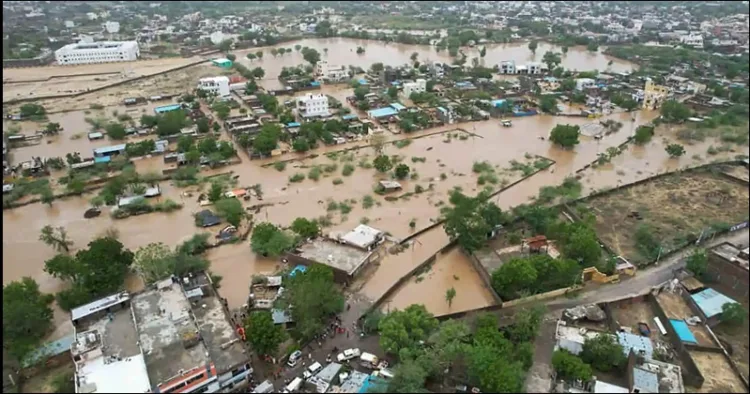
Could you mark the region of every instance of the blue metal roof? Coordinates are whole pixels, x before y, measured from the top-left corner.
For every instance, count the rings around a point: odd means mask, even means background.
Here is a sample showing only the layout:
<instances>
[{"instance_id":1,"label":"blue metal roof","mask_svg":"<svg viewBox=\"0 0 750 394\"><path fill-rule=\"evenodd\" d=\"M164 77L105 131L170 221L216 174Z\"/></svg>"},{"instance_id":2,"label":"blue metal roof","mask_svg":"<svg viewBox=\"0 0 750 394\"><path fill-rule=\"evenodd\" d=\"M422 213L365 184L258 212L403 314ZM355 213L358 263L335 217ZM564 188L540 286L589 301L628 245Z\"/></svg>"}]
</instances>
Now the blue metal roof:
<instances>
[{"instance_id":1,"label":"blue metal roof","mask_svg":"<svg viewBox=\"0 0 750 394\"><path fill-rule=\"evenodd\" d=\"M642 350L647 358L652 358L653 352L653 345L650 338L625 332L617 332L618 341L622 346L626 356L628 355L631 349L637 354Z\"/></svg>"},{"instance_id":2,"label":"blue metal roof","mask_svg":"<svg viewBox=\"0 0 750 394\"><path fill-rule=\"evenodd\" d=\"M155 113L159 114L176 110L183 108L181 104L172 104L174 105L169 105L157 107L154 109Z\"/></svg>"},{"instance_id":3,"label":"blue metal roof","mask_svg":"<svg viewBox=\"0 0 750 394\"><path fill-rule=\"evenodd\" d=\"M100 157L95 157L94 160L95 163L107 163L111 161L111 157L109 156L104 156Z\"/></svg>"},{"instance_id":4,"label":"blue metal roof","mask_svg":"<svg viewBox=\"0 0 750 394\"><path fill-rule=\"evenodd\" d=\"M120 151L124 151L126 146L126 144L118 144L120 145L116 145L107 147L98 148L94 149L94 155L97 156Z\"/></svg>"},{"instance_id":5,"label":"blue metal roof","mask_svg":"<svg viewBox=\"0 0 750 394\"><path fill-rule=\"evenodd\" d=\"M398 111L400 111L406 109L406 107L399 103L392 103L390 106Z\"/></svg>"},{"instance_id":6,"label":"blue metal roof","mask_svg":"<svg viewBox=\"0 0 750 394\"><path fill-rule=\"evenodd\" d=\"M492 100L492 106L497 107L499 107L503 105L506 101L507 100L501 99L495 99L497 100Z\"/></svg>"},{"instance_id":7,"label":"blue metal roof","mask_svg":"<svg viewBox=\"0 0 750 394\"><path fill-rule=\"evenodd\" d=\"M684 320L670 319L670 322L677 334L681 341L691 343L697 344L698 343L695 337Z\"/></svg>"},{"instance_id":8,"label":"blue metal roof","mask_svg":"<svg viewBox=\"0 0 750 394\"><path fill-rule=\"evenodd\" d=\"M370 117L377 118L392 116L397 114L397 112L394 108L390 107L383 107L385 108L381 108L373 110L368 111L368 114Z\"/></svg>"},{"instance_id":9,"label":"blue metal roof","mask_svg":"<svg viewBox=\"0 0 750 394\"><path fill-rule=\"evenodd\" d=\"M723 305L729 303L737 303L734 300L722 294L711 288L708 288L700 292L690 296L708 319L721 313Z\"/></svg>"},{"instance_id":10,"label":"blue metal roof","mask_svg":"<svg viewBox=\"0 0 750 394\"><path fill-rule=\"evenodd\" d=\"M310 86L320 86L320 82L316 81L314 81L310 83Z\"/></svg>"},{"instance_id":11,"label":"blue metal roof","mask_svg":"<svg viewBox=\"0 0 750 394\"><path fill-rule=\"evenodd\" d=\"M75 335L71 335L55 341L46 343L29 354L23 359L22 366L25 368L33 365L39 362L45 361L49 358L53 357L71 350L71 346L75 341Z\"/></svg>"},{"instance_id":12,"label":"blue metal roof","mask_svg":"<svg viewBox=\"0 0 750 394\"><path fill-rule=\"evenodd\" d=\"M343 120L351 120L358 119L358 116L354 114L350 114L342 117Z\"/></svg>"},{"instance_id":13,"label":"blue metal roof","mask_svg":"<svg viewBox=\"0 0 750 394\"><path fill-rule=\"evenodd\" d=\"M448 112L446 108L442 107L437 107L437 111L438 109L441 113L445 113L444 114Z\"/></svg>"},{"instance_id":14,"label":"blue metal roof","mask_svg":"<svg viewBox=\"0 0 750 394\"><path fill-rule=\"evenodd\" d=\"M294 127L299 127L302 125L298 122L291 122L286 125L286 126L291 128Z\"/></svg>"},{"instance_id":15,"label":"blue metal roof","mask_svg":"<svg viewBox=\"0 0 750 394\"><path fill-rule=\"evenodd\" d=\"M359 79L358 82L361 85L368 85L368 83L366 79L362 78L363 79Z\"/></svg>"}]
</instances>

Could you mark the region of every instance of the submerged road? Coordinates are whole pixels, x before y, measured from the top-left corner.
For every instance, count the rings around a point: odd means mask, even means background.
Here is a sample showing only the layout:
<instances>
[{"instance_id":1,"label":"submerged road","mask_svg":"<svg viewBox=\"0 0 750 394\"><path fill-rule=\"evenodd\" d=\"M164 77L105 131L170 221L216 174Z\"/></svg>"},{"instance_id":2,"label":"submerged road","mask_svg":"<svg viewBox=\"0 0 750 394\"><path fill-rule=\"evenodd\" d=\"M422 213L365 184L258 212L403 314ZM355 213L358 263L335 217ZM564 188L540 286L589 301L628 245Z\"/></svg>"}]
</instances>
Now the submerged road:
<instances>
[{"instance_id":1,"label":"submerged road","mask_svg":"<svg viewBox=\"0 0 750 394\"><path fill-rule=\"evenodd\" d=\"M608 284L589 289L584 288L578 297L571 299L563 297L550 300L545 303L548 309L548 314L546 315L535 344L534 362L526 378L526 392L549 392L552 385L551 376L551 358L555 341L555 324L560 315L560 310L586 304L608 302L647 293L654 287L673 278L674 270L685 267L685 259L696 247L687 247L682 251L662 261L657 265L639 271L634 277L622 280L619 284ZM745 247L750 244L750 230L745 229L717 237L699 246L701 248L709 248L724 242L728 242L740 246ZM513 310L505 309L497 312L506 315Z\"/></svg>"}]
</instances>

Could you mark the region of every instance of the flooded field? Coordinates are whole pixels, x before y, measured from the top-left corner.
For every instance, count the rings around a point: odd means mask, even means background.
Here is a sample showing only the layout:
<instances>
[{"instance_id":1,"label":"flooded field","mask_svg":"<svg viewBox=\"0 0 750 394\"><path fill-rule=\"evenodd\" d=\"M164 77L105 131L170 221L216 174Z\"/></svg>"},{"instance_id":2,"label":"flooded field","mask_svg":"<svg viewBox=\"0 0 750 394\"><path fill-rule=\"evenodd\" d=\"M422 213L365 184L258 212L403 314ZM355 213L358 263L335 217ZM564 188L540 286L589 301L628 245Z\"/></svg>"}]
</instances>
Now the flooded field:
<instances>
[{"instance_id":1,"label":"flooded field","mask_svg":"<svg viewBox=\"0 0 750 394\"><path fill-rule=\"evenodd\" d=\"M484 287L478 273L473 269L468 257L457 246L444 254L439 255L431 267L421 274L413 277L406 285L401 288L382 305L384 312L395 309L404 309L412 304L424 304L427 310L435 316L475 309L487 306L493 305L494 300L489 290ZM456 294L450 306L446 299L446 291L453 288Z\"/></svg>"},{"instance_id":2,"label":"flooded field","mask_svg":"<svg viewBox=\"0 0 750 394\"><path fill-rule=\"evenodd\" d=\"M200 60L200 57L186 58L179 57L131 62L64 66L53 66L3 69L3 102L16 99L78 93L134 78L155 74Z\"/></svg>"},{"instance_id":3,"label":"flooded field","mask_svg":"<svg viewBox=\"0 0 750 394\"><path fill-rule=\"evenodd\" d=\"M381 62L386 65L396 66L411 62L410 56L415 52L419 53L418 60L423 63L433 61L452 63L453 59L446 50L438 52L433 46L387 43L378 41L343 38L320 39L316 38L289 42L272 47L251 49L236 51L237 60L248 66L260 66L267 70L266 78L275 79L277 72L270 71L306 63L301 53L296 51L274 57L267 52L272 48L293 48L296 44L316 49L323 59L334 65L353 65L368 69L373 62ZM487 54L483 60L485 67L492 67L502 61L513 60L520 64L531 62L541 62L545 52L550 51L561 53L562 67L573 70L593 70L617 72L630 71L634 69L634 64L607 56L599 52L589 52L583 47L571 47L567 54L562 54L562 48L546 43L540 42L534 54L528 48L528 43L492 44L487 46ZM480 46L462 49L468 58L479 57ZM245 54L260 50L266 52L261 60L247 60ZM360 46L365 49L365 53L357 55L356 50Z\"/></svg>"}]
</instances>

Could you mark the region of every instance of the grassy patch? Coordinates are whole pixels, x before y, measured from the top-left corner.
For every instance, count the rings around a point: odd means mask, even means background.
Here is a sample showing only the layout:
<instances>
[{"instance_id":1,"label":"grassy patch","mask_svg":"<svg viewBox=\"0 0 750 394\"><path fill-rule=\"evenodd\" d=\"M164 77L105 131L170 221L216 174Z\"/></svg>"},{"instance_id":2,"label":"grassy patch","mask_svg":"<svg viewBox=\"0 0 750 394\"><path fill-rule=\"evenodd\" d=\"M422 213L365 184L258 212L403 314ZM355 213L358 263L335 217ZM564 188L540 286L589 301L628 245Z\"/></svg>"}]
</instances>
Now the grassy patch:
<instances>
[{"instance_id":1,"label":"grassy patch","mask_svg":"<svg viewBox=\"0 0 750 394\"><path fill-rule=\"evenodd\" d=\"M375 201L373 197L369 195L365 195L362 200L362 206L364 209L368 209L372 207L375 203Z\"/></svg>"},{"instance_id":2,"label":"grassy patch","mask_svg":"<svg viewBox=\"0 0 750 394\"><path fill-rule=\"evenodd\" d=\"M305 175L302 173L296 173L289 178L289 182L294 183L302 182L305 178Z\"/></svg>"},{"instance_id":3,"label":"grassy patch","mask_svg":"<svg viewBox=\"0 0 750 394\"><path fill-rule=\"evenodd\" d=\"M355 168L355 166L351 164L348 163L343 166L342 173L343 176L349 176L354 172Z\"/></svg>"},{"instance_id":4,"label":"grassy patch","mask_svg":"<svg viewBox=\"0 0 750 394\"><path fill-rule=\"evenodd\" d=\"M317 181L318 181L320 177L322 172L320 168L316 166L315 166L308 172L307 177L312 180Z\"/></svg>"},{"instance_id":5,"label":"grassy patch","mask_svg":"<svg viewBox=\"0 0 750 394\"><path fill-rule=\"evenodd\" d=\"M411 159L412 163L416 163L420 162L422 163L426 162L426 158L424 157L416 157L412 156Z\"/></svg>"},{"instance_id":6,"label":"grassy patch","mask_svg":"<svg viewBox=\"0 0 750 394\"><path fill-rule=\"evenodd\" d=\"M336 178L332 180L332 184L334 185L338 185L343 184L343 180L340 178Z\"/></svg>"},{"instance_id":7,"label":"grassy patch","mask_svg":"<svg viewBox=\"0 0 750 394\"><path fill-rule=\"evenodd\" d=\"M392 144L395 146L400 149L409 146L412 142L412 140L410 139L404 139L402 140L396 141Z\"/></svg>"},{"instance_id":8,"label":"grassy patch","mask_svg":"<svg viewBox=\"0 0 750 394\"><path fill-rule=\"evenodd\" d=\"M280 172L285 170L287 163L285 162L275 162L273 166L276 170Z\"/></svg>"}]
</instances>

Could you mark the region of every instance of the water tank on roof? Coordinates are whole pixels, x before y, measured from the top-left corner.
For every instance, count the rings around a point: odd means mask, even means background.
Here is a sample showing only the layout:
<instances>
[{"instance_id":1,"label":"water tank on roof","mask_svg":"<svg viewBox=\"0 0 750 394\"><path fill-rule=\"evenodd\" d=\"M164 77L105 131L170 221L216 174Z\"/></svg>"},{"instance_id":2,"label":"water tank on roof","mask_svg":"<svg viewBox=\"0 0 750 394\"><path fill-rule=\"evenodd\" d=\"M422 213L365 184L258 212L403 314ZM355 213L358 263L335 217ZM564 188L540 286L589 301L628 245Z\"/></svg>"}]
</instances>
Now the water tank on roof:
<instances>
[{"instance_id":1,"label":"water tank on roof","mask_svg":"<svg viewBox=\"0 0 750 394\"><path fill-rule=\"evenodd\" d=\"M88 339L89 343L93 343L96 342L96 334L92 332L88 334Z\"/></svg>"}]
</instances>

